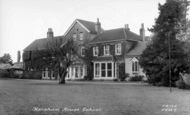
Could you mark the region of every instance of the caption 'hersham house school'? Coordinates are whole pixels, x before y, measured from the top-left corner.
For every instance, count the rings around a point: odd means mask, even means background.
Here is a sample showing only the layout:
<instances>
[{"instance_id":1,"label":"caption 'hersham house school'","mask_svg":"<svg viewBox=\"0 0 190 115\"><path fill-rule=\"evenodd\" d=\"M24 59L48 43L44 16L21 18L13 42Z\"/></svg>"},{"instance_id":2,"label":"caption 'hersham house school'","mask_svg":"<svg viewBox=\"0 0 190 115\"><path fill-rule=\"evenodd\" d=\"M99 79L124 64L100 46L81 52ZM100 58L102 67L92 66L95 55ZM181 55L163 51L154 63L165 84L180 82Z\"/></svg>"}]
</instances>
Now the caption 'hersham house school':
<instances>
[{"instance_id":1,"label":"caption 'hersham house school'","mask_svg":"<svg viewBox=\"0 0 190 115\"><path fill-rule=\"evenodd\" d=\"M47 34L47 38L37 39L34 41L24 49L23 57L25 69L30 70L35 69L27 66L27 60L31 60L31 52L37 50L42 50L46 48L46 43L50 40L57 40L63 44L68 38L74 41L79 43L78 48L76 48L80 50L80 55L83 56L85 55L85 49L86 45L90 46L91 48L93 68L93 80L112 80L117 78L118 74L120 68L119 68L118 64L123 64L125 69L122 69L131 76L140 75L145 75L142 70L142 69L139 65L138 60L139 62L139 57L143 51L146 47L147 41L149 41L149 37L145 36L144 24L141 24L139 34L132 32L127 23L124 27L108 30L104 30L101 26L98 18L96 22L87 21L79 19L76 19L71 25L68 29L63 36L54 36L51 28L49 28ZM82 60L78 60L70 66L68 72L67 79L75 80L76 79L82 79L86 76L87 72L87 66ZM55 75L53 71L52 72L50 68L46 67L41 71L42 79L54 79ZM113 61L113 57L110 52L113 51L116 58L118 62Z\"/></svg>"}]
</instances>

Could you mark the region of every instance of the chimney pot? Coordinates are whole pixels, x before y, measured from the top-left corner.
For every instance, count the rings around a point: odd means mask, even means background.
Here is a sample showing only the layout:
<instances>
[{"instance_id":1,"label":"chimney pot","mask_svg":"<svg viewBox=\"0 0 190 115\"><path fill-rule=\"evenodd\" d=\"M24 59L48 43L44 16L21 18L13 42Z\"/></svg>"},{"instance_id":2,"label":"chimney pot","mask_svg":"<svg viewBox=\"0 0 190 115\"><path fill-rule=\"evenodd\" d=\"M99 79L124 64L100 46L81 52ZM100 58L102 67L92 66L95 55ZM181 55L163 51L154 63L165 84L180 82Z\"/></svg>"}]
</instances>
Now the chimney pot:
<instances>
[{"instance_id":1,"label":"chimney pot","mask_svg":"<svg viewBox=\"0 0 190 115\"><path fill-rule=\"evenodd\" d=\"M19 50L17 53L17 62L20 62L21 56L21 54Z\"/></svg>"},{"instance_id":2,"label":"chimney pot","mask_svg":"<svg viewBox=\"0 0 190 115\"><path fill-rule=\"evenodd\" d=\"M130 30L129 25L130 24L125 24L125 28L128 32Z\"/></svg>"},{"instance_id":3,"label":"chimney pot","mask_svg":"<svg viewBox=\"0 0 190 115\"><path fill-rule=\"evenodd\" d=\"M142 23L141 26L140 31L140 35L143 41L145 41L145 34L144 23Z\"/></svg>"},{"instance_id":4,"label":"chimney pot","mask_svg":"<svg viewBox=\"0 0 190 115\"><path fill-rule=\"evenodd\" d=\"M52 28L48 28L47 37L48 38L53 38L54 36L54 34Z\"/></svg>"},{"instance_id":5,"label":"chimney pot","mask_svg":"<svg viewBox=\"0 0 190 115\"><path fill-rule=\"evenodd\" d=\"M95 29L98 35L99 34L101 33L101 23L99 22L99 18L97 18L97 22L95 26Z\"/></svg>"}]
</instances>

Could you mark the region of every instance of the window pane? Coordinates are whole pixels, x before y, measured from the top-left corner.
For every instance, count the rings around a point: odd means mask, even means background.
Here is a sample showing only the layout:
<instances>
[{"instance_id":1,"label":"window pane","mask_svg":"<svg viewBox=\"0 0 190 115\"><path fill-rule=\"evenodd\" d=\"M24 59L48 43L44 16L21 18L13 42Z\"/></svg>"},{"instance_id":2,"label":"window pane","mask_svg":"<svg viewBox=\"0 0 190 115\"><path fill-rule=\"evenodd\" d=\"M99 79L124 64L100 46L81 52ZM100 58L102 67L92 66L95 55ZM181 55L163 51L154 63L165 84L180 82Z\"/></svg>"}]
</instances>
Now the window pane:
<instances>
[{"instance_id":1,"label":"window pane","mask_svg":"<svg viewBox=\"0 0 190 115\"><path fill-rule=\"evenodd\" d=\"M102 70L102 77L105 77L105 70Z\"/></svg>"},{"instance_id":2,"label":"window pane","mask_svg":"<svg viewBox=\"0 0 190 115\"><path fill-rule=\"evenodd\" d=\"M109 62L107 66L109 67L106 69L112 69L112 64L110 63Z\"/></svg>"},{"instance_id":3,"label":"window pane","mask_svg":"<svg viewBox=\"0 0 190 115\"><path fill-rule=\"evenodd\" d=\"M81 55L84 56L85 54L85 50L83 46L81 49Z\"/></svg>"},{"instance_id":4,"label":"window pane","mask_svg":"<svg viewBox=\"0 0 190 115\"><path fill-rule=\"evenodd\" d=\"M75 67L75 77L78 78L78 67Z\"/></svg>"},{"instance_id":5,"label":"window pane","mask_svg":"<svg viewBox=\"0 0 190 115\"><path fill-rule=\"evenodd\" d=\"M112 77L112 71L110 70L109 69L107 75L108 73L108 77Z\"/></svg>"},{"instance_id":6,"label":"window pane","mask_svg":"<svg viewBox=\"0 0 190 115\"><path fill-rule=\"evenodd\" d=\"M83 33L81 31L80 36L80 40L83 40Z\"/></svg>"},{"instance_id":7,"label":"window pane","mask_svg":"<svg viewBox=\"0 0 190 115\"><path fill-rule=\"evenodd\" d=\"M106 70L105 69L105 63L102 63L102 69Z\"/></svg>"},{"instance_id":8,"label":"window pane","mask_svg":"<svg viewBox=\"0 0 190 115\"><path fill-rule=\"evenodd\" d=\"M102 63L101 67L102 73L102 77L105 77L106 73L105 68L105 63Z\"/></svg>"},{"instance_id":9,"label":"window pane","mask_svg":"<svg viewBox=\"0 0 190 115\"><path fill-rule=\"evenodd\" d=\"M135 71L134 67L135 69L135 65L133 61L132 65L132 69L133 73Z\"/></svg>"}]
</instances>

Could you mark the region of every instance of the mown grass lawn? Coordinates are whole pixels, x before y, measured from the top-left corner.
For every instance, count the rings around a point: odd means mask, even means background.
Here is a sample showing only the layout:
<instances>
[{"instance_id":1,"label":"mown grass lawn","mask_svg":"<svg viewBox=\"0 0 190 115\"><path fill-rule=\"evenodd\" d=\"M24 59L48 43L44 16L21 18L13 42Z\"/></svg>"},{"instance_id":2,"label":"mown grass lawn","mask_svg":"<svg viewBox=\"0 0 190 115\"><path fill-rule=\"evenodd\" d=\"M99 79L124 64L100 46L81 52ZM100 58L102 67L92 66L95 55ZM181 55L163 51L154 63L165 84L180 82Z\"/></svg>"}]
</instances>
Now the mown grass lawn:
<instances>
[{"instance_id":1,"label":"mown grass lawn","mask_svg":"<svg viewBox=\"0 0 190 115\"><path fill-rule=\"evenodd\" d=\"M16 80L11 79L7 80L0 80L0 115L4 115L8 114L13 115L44 115L48 114L61 115L100 115L190 115L190 90L181 90L174 88L172 93L170 93L168 88L162 87L155 87L147 85L139 84L121 83L99 82L69 82L65 85L58 85L57 81L39 80ZM167 112L170 108L171 112Z\"/></svg>"}]
</instances>

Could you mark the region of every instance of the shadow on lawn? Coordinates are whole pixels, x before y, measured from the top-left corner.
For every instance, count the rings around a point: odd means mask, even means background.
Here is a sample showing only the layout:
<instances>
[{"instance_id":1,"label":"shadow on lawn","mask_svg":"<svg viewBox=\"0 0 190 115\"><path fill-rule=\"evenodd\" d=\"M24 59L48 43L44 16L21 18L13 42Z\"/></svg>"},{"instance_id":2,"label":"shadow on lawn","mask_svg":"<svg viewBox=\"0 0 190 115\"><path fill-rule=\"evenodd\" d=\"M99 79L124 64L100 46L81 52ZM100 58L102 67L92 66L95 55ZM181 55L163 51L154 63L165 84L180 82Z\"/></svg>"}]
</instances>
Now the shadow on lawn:
<instances>
[{"instance_id":1,"label":"shadow on lawn","mask_svg":"<svg viewBox=\"0 0 190 115\"><path fill-rule=\"evenodd\" d=\"M47 86L80 86L78 85L83 86L90 85L94 85L96 84L92 84L88 83L90 84L84 83L86 84L82 83L72 83L60 84L57 82L38 82L34 83L29 83L29 85L34 85Z\"/></svg>"}]
</instances>

